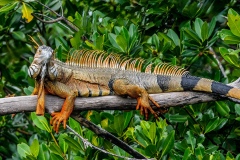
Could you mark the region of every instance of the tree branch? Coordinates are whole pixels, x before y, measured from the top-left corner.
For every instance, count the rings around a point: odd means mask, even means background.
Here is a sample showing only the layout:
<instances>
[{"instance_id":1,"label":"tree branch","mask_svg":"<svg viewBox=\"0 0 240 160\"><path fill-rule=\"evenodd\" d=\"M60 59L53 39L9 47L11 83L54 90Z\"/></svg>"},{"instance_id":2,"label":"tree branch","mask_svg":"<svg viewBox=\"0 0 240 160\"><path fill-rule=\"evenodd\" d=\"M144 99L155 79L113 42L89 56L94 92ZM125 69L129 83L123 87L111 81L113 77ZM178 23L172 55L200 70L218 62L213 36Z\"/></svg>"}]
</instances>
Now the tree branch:
<instances>
[{"instance_id":1,"label":"tree branch","mask_svg":"<svg viewBox=\"0 0 240 160\"><path fill-rule=\"evenodd\" d=\"M117 96L105 96L101 97L88 97L86 98L82 97L78 97L75 102L75 106L74 110L80 111L87 110L134 110L136 106L136 100L129 98L124 98ZM172 92L170 93L166 93L152 94L150 95L155 101L159 103L161 107L173 107L186 105L213 101L227 99L222 97L212 94L196 92ZM4 98L0 98L0 115L3 115L24 112L30 112L35 111L36 106L37 102L37 96L23 96ZM55 111L59 111L61 109L64 99L59 97L50 95L46 95L46 99L45 106L47 113L51 113ZM239 102L238 100L232 99L234 101Z\"/></svg>"}]
</instances>

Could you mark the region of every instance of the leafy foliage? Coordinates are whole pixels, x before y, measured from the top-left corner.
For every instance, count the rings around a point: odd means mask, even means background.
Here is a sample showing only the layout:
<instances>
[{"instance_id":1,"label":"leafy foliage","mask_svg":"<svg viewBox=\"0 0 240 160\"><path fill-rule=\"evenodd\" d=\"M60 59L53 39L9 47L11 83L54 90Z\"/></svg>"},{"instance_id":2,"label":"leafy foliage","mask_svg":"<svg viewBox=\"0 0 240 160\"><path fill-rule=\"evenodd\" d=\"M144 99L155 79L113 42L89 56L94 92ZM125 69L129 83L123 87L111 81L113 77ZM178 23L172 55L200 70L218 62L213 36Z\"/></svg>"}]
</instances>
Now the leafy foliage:
<instances>
[{"instance_id":1,"label":"leafy foliage","mask_svg":"<svg viewBox=\"0 0 240 160\"><path fill-rule=\"evenodd\" d=\"M39 33L44 43L56 49L57 57L64 60L65 56L72 48L77 49L87 48L122 54L132 57L143 57L150 62L166 62L187 68L195 75L204 77L223 82L231 82L240 76L239 67L240 21L238 1L220 1L208 0L198 1L184 0L180 2L175 0L128 1L124 0L98 1L81 0L81 2L74 0L67 1L49 0L41 1L57 13L61 13L61 5L65 17L79 28L79 32L72 30L63 22L49 24L43 23L33 17L32 13L40 17L38 13L44 14L47 21L57 16L35 1L0 0L0 7L0 92L0 97L4 97L10 94L20 95L31 94L34 84L27 74L27 69L35 51L27 36L32 35L36 40ZM83 116L120 138L148 158L165 159L239 159L240 113L240 105L229 101L213 102L186 106L179 108L173 108L165 115L166 119L157 121L151 116L149 121L144 121L142 116L136 111L123 112L119 111L90 111L81 113ZM44 117L38 117L34 113L28 114L20 113L12 117L9 115L0 117L0 159L110 159L121 159L100 152L89 147L85 148L83 143L75 136L66 130L61 130L61 134L54 134L49 123L49 114ZM68 123L74 130L87 139L93 144L115 154L127 157L132 157L123 150L98 136L91 131L82 127L71 118ZM219 69L215 54L225 69L227 77L223 77Z\"/></svg>"}]
</instances>

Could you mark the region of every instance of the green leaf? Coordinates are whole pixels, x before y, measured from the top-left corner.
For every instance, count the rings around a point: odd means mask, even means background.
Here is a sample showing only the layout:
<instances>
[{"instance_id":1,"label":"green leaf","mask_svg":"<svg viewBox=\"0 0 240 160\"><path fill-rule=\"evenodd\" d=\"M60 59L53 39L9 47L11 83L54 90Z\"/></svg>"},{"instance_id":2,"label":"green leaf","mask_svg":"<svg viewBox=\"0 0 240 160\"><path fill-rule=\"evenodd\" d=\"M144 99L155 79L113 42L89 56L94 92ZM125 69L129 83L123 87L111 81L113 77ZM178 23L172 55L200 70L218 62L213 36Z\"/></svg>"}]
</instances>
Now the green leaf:
<instances>
[{"instance_id":1,"label":"green leaf","mask_svg":"<svg viewBox=\"0 0 240 160\"><path fill-rule=\"evenodd\" d=\"M169 29L167 34L169 38L170 37L171 38L176 46L180 46L180 40L177 34L171 29Z\"/></svg>"},{"instance_id":2,"label":"green leaf","mask_svg":"<svg viewBox=\"0 0 240 160\"><path fill-rule=\"evenodd\" d=\"M240 16L237 14L233 15L235 14L232 14L234 10L230 9L229 8L228 17L228 25L232 33L237 36L240 37Z\"/></svg>"},{"instance_id":3,"label":"green leaf","mask_svg":"<svg viewBox=\"0 0 240 160\"><path fill-rule=\"evenodd\" d=\"M226 156L226 160L235 160L235 157L231 154L232 153L228 151Z\"/></svg>"},{"instance_id":4,"label":"green leaf","mask_svg":"<svg viewBox=\"0 0 240 160\"><path fill-rule=\"evenodd\" d=\"M69 126L74 130L81 135L82 135L82 129L80 125L77 121L70 117L69 118Z\"/></svg>"},{"instance_id":5,"label":"green leaf","mask_svg":"<svg viewBox=\"0 0 240 160\"><path fill-rule=\"evenodd\" d=\"M235 118L235 120L240 121L240 117L236 117L238 118Z\"/></svg>"},{"instance_id":6,"label":"green leaf","mask_svg":"<svg viewBox=\"0 0 240 160\"><path fill-rule=\"evenodd\" d=\"M62 134L60 135L58 141L59 139L59 145L64 154L66 154L66 153L68 150L68 142L67 144L64 138L68 136L67 134Z\"/></svg>"},{"instance_id":7,"label":"green leaf","mask_svg":"<svg viewBox=\"0 0 240 160\"><path fill-rule=\"evenodd\" d=\"M149 137L152 143L154 143L156 136L156 123L151 123L149 131Z\"/></svg>"},{"instance_id":8,"label":"green leaf","mask_svg":"<svg viewBox=\"0 0 240 160\"><path fill-rule=\"evenodd\" d=\"M125 112L123 113L124 117L123 129L127 129L126 128L129 124L130 120L132 119L133 113L132 111L128 111L130 112Z\"/></svg>"},{"instance_id":9,"label":"green leaf","mask_svg":"<svg viewBox=\"0 0 240 160\"><path fill-rule=\"evenodd\" d=\"M65 52L69 52L70 48L68 45L68 42L64 39L62 37L59 37L55 38L55 43L57 47L60 47L60 45Z\"/></svg>"},{"instance_id":10,"label":"green leaf","mask_svg":"<svg viewBox=\"0 0 240 160\"><path fill-rule=\"evenodd\" d=\"M64 160L64 158L59 155L53 154L55 153L50 153L50 160Z\"/></svg>"},{"instance_id":11,"label":"green leaf","mask_svg":"<svg viewBox=\"0 0 240 160\"><path fill-rule=\"evenodd\" d=\"M162 119L156 122L157 124L157 128L164 129L168 126L167 125L166 119L162 120Z\"/></svg>"},{"instance_id":12,"label":"green leaf","mask_svg":"<svg viewBox=\"0 0 240 160\"><path fill-rule=\"evenodd\" d=\"M37 139L34 139L30 147L31 152L34 157L37 158L37 157L39 153L39 143Z\"/></svg>"},{"instance_id":13,"label":"green leaf","mask_svg":"<svg viewBox=\"0 0 240 160\"><path fill-rule=\"evenodd\" d=\"M59 146L58 147L55 143L51 142L50 145L49 149L50 149L51 152L62 157L63 154Z\"/></svg>"},{"instance_id":14,"label":"green leaf","mask_svg":"<svg viewBox=\"0 0 240 160\"><path fill-rule=\"evenodd\" d=\"M240 37L235 36L231 31L226 29L223 29L219 32L218 33L220 36L222 40L224 40L225 43L230 44L239 44L240 42Z\"/></svg>"},{"instance_id":15,"label":"green leaf","mask_svg":"<svg viewBox=\"0 0 240 160\"><path fill-rule=\"evenodd\" d=\"M196 18L195 22L194 23L194 27L196 34L197 32L198 37L201 37L201 39L204 41L202 37L200 36L202 36L202 32L201 34L202 30L202 28L203 22L200 18Z\"/></svg>"},{"instance_id":16,"label":"green leaf","mask_svg":"<svg viewBox=\"0 0 240 160\"><path fill-rule=\"evenodd\" d=\"M156 50L159 50L159 46L160 42L158 37L155 33L151 38L152 43L155 47Z\"/></svg>"},{"instance_id":17,"label":"green leaf","mask_svg":"<svg viewBox=\"0 0 240 160\"><path fill-rule=\"evenodd\" d=\"M73 38L70 39L70 42L73 48L75 49L79 49L80 46L82 41L81 38L78 37L80 37L84 34L82 32L84 31L80 30L77 32L75 32Z\"/></svg>"},{"instance_id":18,"label":"green leaf","mask_svg":"<svg viewBox=\"0 0 240 160\"><path fill-rule=\"evenodd\" d=\"M16 2L18 0L0 0L0 6L3 6L10 3Z\"/></svg>"},{"instance_id":19,"label":"green leaf","mask_svg":"<svg viewBox=\"0 0 240 160\"><path fill-rule=\"evenodd\" d=\"M30 23L28 22L32 21L33 17L31 14L33 13L33 9L31 8L32 7L27 4L23 2L21 3L23 3L22 8L22 18L25 18L27 23Z\"/></svg>"},{"instance_id":20,"label":"green leaf","mask_svg":"<svg viewBox=\"0 0 240 160\"><path fill-rule=\"evenodd\" d=\"M157 151L156 146L151 144L152 145L148 145L145 150L146 155L150 157L154 157L156 155Z\"/></svg>"},{"instance_id":21,"label":"green leaf","mask_svg":"<svg viewBox=\"0 0 240 160\"><path fill-rule=\"evenodd\" d=\"M239 49L234 51L230 50L230 51L228 50L224 47L220 47L219 49L220 53L225 60L231 64L237 67L240 67L238 61L238 52L240 51Z\"/></svg>"},{"instance_id":22,"label":"green leaf","mask_svg":"<svg viewBox=\"0 0 240 160\"><path fill-rule=\"evenodd\" d=\"M207 22L204 22L201 28L201 34L202 40L203 42L208 39L208 30L209 30Z\"/></svg>"},{"instance_id":23,"label":"green leaf","mask_svg":"<svg viewBox=\"0 0 240 160\"><path fill-rule=\"evenodd\" d=\"M95 49L99 50L103 50L104 43L105 35L101 35L103 36L98 36L96 42L95 42L96 44L96 48Z\"/></svg>"},{"instance_id":24,"label":"green leaf","mask_svg":"<svg viewBox=\"0 0 240 160\"><path fill-rule=\"evenodd\" d=\"M116 36L116 41L119 47L119 49L120 47L122 52L127 52L128 46L126 39L121 35L117 35L119 36Z\"/></svg>"},{"instance_id":25,"label":"green leaf","mask_svg":"<svg viewBox=\"0 0 240 160\"><path fill-rule=\"evenodd\" d=\"M96 48L94 44L88 40L85 40L85 42L87 45L88 46L92 48L93 49L95 49Z\"/></svg>"},{"instance_id":26,"label":"green leaf","mask_svg":"<svg viewBox=\"0 0 240 160\"><path fill-rule=\"evenodd\" d=\"M215 130L218 130L222 128L228 121L228 119L226 118L221 118L220 120L219 118L218 124Z\"/></svg>"},{"instance_id":27,"label":"green leaf","mask_svg":"<svg viewBox=\"0 0 240 160\"><path fill-rule=\"evenodd\" d=\"M183 152L185 151L188 146L188 143L187 145L185 138L184 140L176 142L175 141L174 148L177 148L175 149L179 150Z\"/></svg>"},{"instance_id":28,"label":"green leaf","mask_svg":"<svg viewBox=\"0 0 240 160\"><path fill-rule=\"evenodd\" d=\"M191 131L187 131L187 134L186 139L187 143L191 145L191 149L193 153L194 151L194 149L196 145L196 139L192 132Z\"/></svg>"},{"instance_id":29,"label":"green leaf","mask_svg":"<svg viewBox=\"0 0 240 160\"><path fill-rule=\"evenodd\" d=\"M39 150L38 158L41 160L48 160L49 158L49 150L47 145L45 144L41 144Z\"/></svg>"},{"instance_id":30,"label":"green leaf","mask_svg":"<svg viewBox=\"0 0 240 160\"><path fill-rule=\"evenodd\" d=\"M205 133L207 133L213 131L215 128L216 130L216 128L218 125L219 121L219 117L214 119L213 119L209 121L205 129Z\"/></svg>"},{"instance_id":31,"label":"green leaf","mask_svg":"<svg viewBox=\"0 0 240 160\"><path fill-rule=\"evenodd\" d=\"M109 119L105 118L107 119L103 119L101 122L101 127L104 129L108 129L109 125Z\"/></svg>"},{"instance_id":32,"label":"green leaf","mask_svg":"<svg viewBox=\"0 0 240 160\"><path fill-rule=\"evenodd\" d=\"M114 128L117 132L118 135L121 136L123 132L124 128L124 125L121 123L125 120L124 119L123 115L118 115L114 117Z\"/></svg>"},{"instance_id":33,"label":"green leaf","mask_svg":"<svg viewBox=\"0 0 240 160\"><path fill-rule=\"evenodd\" d=\"M201 39L199 37L192 29L188 28L183 28L183 30L187 37L195 41L199 44L201 44Z\"/></svg>"},{"instance_id":34,"label":"green leaf","mask_svg":"<svg viewBox=\"0 0 240 160\"><path fill-rule=\"evenodd\" d=\"M64 138L66 142L71 148L72 149L76 151L83 150L83 149L79 143L74 139L71 137L68 136L64 137Z\"/></svg>"},{"instance_id":35,"label":"green leaf","mask_svg":"<svg viewBox=\"0 0 240 160\"><path fill-rule=\"evenodd\" d=\"M39 128L43 130L45 130L50 133L52 131L50 126L45 117L43 116L37 116L35 112L32 112L31 115L31 117L35 125Z\"/></svg>"},{"instance_id":36,"label":"green leaf","mask_svg":"<svg viewBox=\"0 0 240 160\"><path fill-rule=\"evenodd\" d=\"M13 31L12 34L13 38L17 40L24 41L26 41L26 37L24 33L21 31Z\"/></svg>"},{"instance_id":37,"label":"green leaf","mask_svg":"<svg viewBox=\"0 0 240 160\"><path fill-rule=\"evenodd\" d=\"M198 124L193 124L194 130L191 130L198 134L201 134L202 132L201 126Z\"/></svg>"},{"instance_id":38,"label":"green leaf","mask_svg":"<svg viewBox=\"0 0 240 160\"><path fill-rule=\"evenodd\" d=\"M235 113L239 115L240 115L240 104L235 104L234 109L235 107Z\"/></svg>"},{"instance_id":39,"label":"green leaf","mask_svg":"<svg viewBox=\"0 0 240 160\"><path fill-rule=\"evenodd\" d=\"M168 154L171 149L172 149L174 145L174 141L175 137L174 139L175 133L175 132L173 129L168 135L166 139L164 140L162 148L163 148L161 155L161 157L162 157L167 154Z\"/></svg>"},{"instance_id":40,"label":"green leaf","mask_svg":"<svg viewBox=\"0 0 240 160\"><path fill-rule=\"evenodd\" d=\"M113 46L114 47L117 49L120 49L118 50L123 51L121 47L120 48L116 40L116 38L117 36L115 34L111 33L108 34L109 40Z\"/></svg>"},{"instance_id":41,"label":"green leaf","mask_svg":"<svg viewBox=\"0 0 240 160\"><path fill-rule=\"evenodd\" d=\"M15 8L19 2L15 2L13 3L9 3L4 6L0 8L0 12L5 13L3 12L7 12ZM1 5L1 0L0 3Z\"/></svg>"},{"instance_id":42,"label":"green leaf","mask_svg":"<svg viewBox=\"0 0 240 160\"><path fill-rule=\"evenodd\" d=\"M208 146L208 148L204 151L208 154L211 154L217 150L218 148L219 147L215 145L212 145Z\"/></svg>"},{"instance_id":43,"label":"green leaf","mask_svg":"<svg viewBox=\"0 0 240 160\"><path fill-rule=\"evenodd\" d=\"M27 87L29 88L24 88L24 93L27 95L31 95L33 91L34 88L31 86Z\"/></svg>"},{"instance_id":44,"label":"green leaf","mask_svg":"<svg viewBox=\"0 0 240 160\"><path fill-rule=\"evenodd\" d=\"M213 17L209 25L208 36L208 38L211 36L215 28L216 24L216 17Z\"/></svg>"},{"instance_id":45,"label":"green leaf","mask_svg":"<svg viewBox=\"0 0 240 160\"><path fill-rule=\"evenodd\" d=\"M129 28L129 35L132 39L136 34L137 30L137 26L136 26L132 23Z\"/></svg>"},{"instance_id":46,"label":"green leaf","mask_svg":"<svg viewBox=\"0 0 240 160\"><path fill-rule=\"evenodd\" d=\"M22 144L18 144L17 147L18 154L19 154L21 158L26 158L27 155L31 155L30 147L25 143L20 143Z\"/></svg>"},{"instance_id":47,"label":"green leaf","mask_svg":"<svg viewBox=\"0 0 240 160\"><path fill-rule=\"evenodd\" d=\"M140 124L141 128L142 126L142 131L144 135L150 139L149 129L150 127L150 123L146 121L141 121Z\"/></svg>"},{"instance_id":48,"label":"green leaf","mask_svg":"<svg viewBox=\"0 0 240 160\"><path fill-rule=\"evenodd\" d=\"M216 101L216 109L220 115L225 117L229 117L230 108L228 106L225 102L221 101Z\"/></svg>"},{"instance_id":49,"label":"green leaf","mask_svg":"<svg viewBox=\"0 0 240 160\"><path fill-rule=\"evenodd\" d=\"M124 38L127 44L128 47L129 45L130 38L128 30L123 26L121 28L121 32L120 33Z\"/></svg>"},{"instance_id":50,"label":"green leaf","mask_svg":"<svg viewBox=\"0 0 240 160\"><path fill-rule=\"evenodd\" d=\"M198 157L198 159L202 159L204 157L205 153L205 149L203 145L199 143L197 148L195 150L196 157Z\"/></svg>"},{"instance_id":51,"label":"green leaf","mask_svg":"<svg viewBox=\"0 0 240 160\"><path fill-rule=\"evenodd\" d=\"M192 154L191 149L189 147L185 149L184 154L182 160L188 160L189 158Z\"/></svg>"},{"instance_id":52,"label":"green leaf","mask_svg":"<svg viewBox=\"0 0 240 160\"><path fill-rule=\"evenodd\" d=\"M140 126L136 126L135 128L134 137L137 137L137 139L141 144L142 146L146 147L151 144L151 142L149 138L149 133L147 136L143 131L143 130Z\"/></svg>"},{"instance_id":53,"label":"green leaf","mask_svg":"<svg viewBox=\"0 0 240 160\"><path fill-rule=\"evenodd\" d=\"M187 116L185 115L174 114L170 114L169 116L169 120L172 122L178 122L182 123L187 121Z\"/></svg>"}]
</instances>

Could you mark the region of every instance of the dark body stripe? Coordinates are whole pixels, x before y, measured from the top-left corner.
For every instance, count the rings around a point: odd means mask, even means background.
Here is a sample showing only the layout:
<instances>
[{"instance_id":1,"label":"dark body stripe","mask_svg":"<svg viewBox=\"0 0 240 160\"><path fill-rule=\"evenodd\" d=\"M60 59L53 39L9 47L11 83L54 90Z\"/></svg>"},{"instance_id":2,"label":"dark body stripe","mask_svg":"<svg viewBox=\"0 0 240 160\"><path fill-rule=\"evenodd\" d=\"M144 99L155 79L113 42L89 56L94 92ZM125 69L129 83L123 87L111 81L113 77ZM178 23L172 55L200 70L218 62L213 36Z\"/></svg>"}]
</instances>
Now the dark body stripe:
<instances>
[{"instance_id":1,"label":"dark body stripe","mask_svg":"<svg viewBox=\"0 0 240 160\"><path fill-rule=\"evenodd\" d=\"M171 79L171 77L170 76L158 75L157 76L157 82L159 86L162 90L163 91L167 91L169 87L169 83Z\"/></svg>"},{"instance_id":2,"label":"dark body stripe","mask_svg":"<svg viewBox=\"0 0 240 160\"><path fill-rule=\"evenodd\" d=\"M213 93L217 93L223 95L227 95L230 89L231 91L232 87L233 89L234 87L226 85L224 85L218 82L212 82L211 88Z\"/></svg>"},{"instance_id":3,"label":"dark body stripe","mask_svg":"<svg viewBox=\"0 0 240 160\"><path fill-rule=\"evenodd\" d=\"M88 91L89 89L89 93L88 97L92 97L92 91L87 85Z\"/></svg>"},{"instance_id":4,"label":"dark body stripe","mask_svg":"<svg viewBox=\"0 0 240 160\"><path fill-rule=\"evenodd\" d=\"M110 95L113 94L114 91L113 88L114 79L110 79L108 83L108 86L110 90Z\"/></svg>"},{"instance_id":5,"label":"dark body stripe","mask_svg":"<svg viewBox=\"0 0 240 160\"><path fill-rule=\"evenodd\" d=\"M82 97L81 92L78 88L78 97Z\"/></svg>"},{"instance_id":6,"label":"dark body stripe","mask_svg":"<svg viewBox=\"0 0 240 160\"><path fill-rule=\"evenodd\" d=\"M184 90L185 91L189 91L193 90L193 89L197 84L201 78L193 76L188 76L190 75L186 76L183 76L181 81L181 85Z\"/></svg>"},{"instance_id":7,"label":"dark body stripe","mask_svg":"<svg viewBox=\"0 0 240 160\"><path fill-rule=\"evenodd\" d=\"M99 96L102 96L102 90L100 86L101 85L98 85L99 91Z\"/></svg>"}]
</instances>

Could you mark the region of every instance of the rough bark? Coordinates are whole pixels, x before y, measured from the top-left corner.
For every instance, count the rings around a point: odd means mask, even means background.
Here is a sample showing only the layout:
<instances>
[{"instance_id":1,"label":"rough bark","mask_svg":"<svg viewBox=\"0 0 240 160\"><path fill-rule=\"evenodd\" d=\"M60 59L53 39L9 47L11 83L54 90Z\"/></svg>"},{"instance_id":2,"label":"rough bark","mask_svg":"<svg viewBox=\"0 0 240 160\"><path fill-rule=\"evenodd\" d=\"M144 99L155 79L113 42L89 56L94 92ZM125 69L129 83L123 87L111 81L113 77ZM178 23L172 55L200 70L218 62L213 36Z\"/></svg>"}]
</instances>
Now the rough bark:
<instances>
[{"instance_id":1,"label":"rough bark","mask_svg":"<svg viewBox=\"0 0 240 160\"><path fill-rule=\"evenodd\" d=\"M85 98L81 97L78 97L75 102L75 111L92 110L131 110L135 109L136 103L135 99L128 98L124 98L117 96L104 96L102 97L89 97ZM150 96L163 107L170 107L183 106L183 105L199 103L214 101L221 99L225 99L224 97L220 97L212 94L201 93L197 92L174 92L170 93L151 94ZM37 100L37 96L17 96L19 97L0 98L0 115L12 114L22 112L30 112L35 111ZM47 113L51 113L54 111L59 111L63 103L64 99L55 96L47 95L46 98L45 108Z\"/></svg>"}]
</instances>

